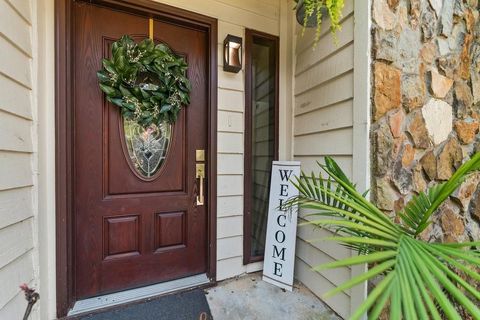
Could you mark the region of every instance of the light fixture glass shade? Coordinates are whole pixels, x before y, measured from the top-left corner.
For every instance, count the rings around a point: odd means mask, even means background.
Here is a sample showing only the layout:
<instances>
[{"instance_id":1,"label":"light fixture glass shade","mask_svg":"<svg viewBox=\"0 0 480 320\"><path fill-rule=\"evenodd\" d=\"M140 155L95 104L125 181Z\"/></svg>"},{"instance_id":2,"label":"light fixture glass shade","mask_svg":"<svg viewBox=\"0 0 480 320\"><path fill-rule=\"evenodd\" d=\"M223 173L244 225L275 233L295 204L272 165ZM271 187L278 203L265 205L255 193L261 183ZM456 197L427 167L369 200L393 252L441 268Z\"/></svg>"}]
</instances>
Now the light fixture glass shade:
<instances>
[{"instance_id":1,"label":"light fixture glass shade","mask_svg":"<svg viewBox=\"0 0 480 320\"><path fill-rule=\"evenodd\" d=\"M224 41L224 71L238 73L242 68L242 38L228 34Z\"/></svg>"}]
</instances>

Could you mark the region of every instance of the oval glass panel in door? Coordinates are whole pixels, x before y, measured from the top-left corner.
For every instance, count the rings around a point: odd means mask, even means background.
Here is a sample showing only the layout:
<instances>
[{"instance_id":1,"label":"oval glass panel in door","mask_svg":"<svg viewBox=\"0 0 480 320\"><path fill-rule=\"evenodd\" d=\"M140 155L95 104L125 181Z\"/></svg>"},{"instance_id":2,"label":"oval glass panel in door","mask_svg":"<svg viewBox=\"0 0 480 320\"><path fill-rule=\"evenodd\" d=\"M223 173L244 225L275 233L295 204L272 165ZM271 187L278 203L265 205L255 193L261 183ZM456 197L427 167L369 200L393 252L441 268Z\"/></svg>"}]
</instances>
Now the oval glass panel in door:
<instances>
[{"instance_id":1,"label":"oval glass panel in door","mask_svg":"<svg viewBox=\"0 0 480 320\"><path fill-rule=\"evenodd\" d=\"M166 158L171 138L172 125L165 122L158 125L153 124L146 128L143 127L136 122L128 119L123 119L124 132L125 136L125 140L127 147L131 164L142 177L150 178L156 174L163 164Z\"/></svg>"}]
</instances>

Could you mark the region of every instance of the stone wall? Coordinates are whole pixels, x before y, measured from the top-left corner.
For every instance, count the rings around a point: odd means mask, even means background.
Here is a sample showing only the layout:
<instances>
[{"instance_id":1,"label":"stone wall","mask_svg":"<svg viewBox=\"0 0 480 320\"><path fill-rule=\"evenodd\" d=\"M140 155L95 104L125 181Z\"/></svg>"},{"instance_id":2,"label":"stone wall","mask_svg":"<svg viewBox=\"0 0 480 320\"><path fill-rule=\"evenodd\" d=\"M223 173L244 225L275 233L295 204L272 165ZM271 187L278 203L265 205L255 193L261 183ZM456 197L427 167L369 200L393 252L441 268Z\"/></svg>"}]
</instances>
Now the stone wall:
<instances>
[{"instance_id":1,"label":"stone wall","mask_svg":"<svg viewBox=\"0 0 480 320\"><path fill-rule=\"evenodd\" d=\"M372 188L375 201L380 208L389 214L395 215L413 195L440 181L447 180L458 167L475 152L480 150L479 120L480 106L480 25L478 0L373 0L372 13L373 20L372 33L373 80L372 101L372 139L373 145ZM480 239L480 175L474 175L465 182L454 196L444 204L434 217L434 223L421 235L425 240L438 241L460 241Z\"/></svg>"}]
</instances>

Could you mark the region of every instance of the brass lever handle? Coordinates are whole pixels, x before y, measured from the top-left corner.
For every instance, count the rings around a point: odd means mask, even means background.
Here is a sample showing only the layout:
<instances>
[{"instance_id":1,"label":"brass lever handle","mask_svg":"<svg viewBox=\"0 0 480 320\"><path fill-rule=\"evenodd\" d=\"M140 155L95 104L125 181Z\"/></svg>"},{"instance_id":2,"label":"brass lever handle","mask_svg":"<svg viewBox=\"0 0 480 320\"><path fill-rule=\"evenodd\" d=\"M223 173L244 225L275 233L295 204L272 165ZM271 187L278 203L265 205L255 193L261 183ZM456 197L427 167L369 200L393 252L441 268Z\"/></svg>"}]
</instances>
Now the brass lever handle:
<instances>
[{"instance_id":1,"label":"brass lever handle","mask_svg":"<svg viewBox=\"0 0 480 320\"><path fill-rule=\"evenodd\" d=\"M205 169L205 164L203 163L197 163L196 166L196 178L199 179L199 193L196 198L196 204L199 205L204 205L204 189Z\"/></svg>"}]
</instances>

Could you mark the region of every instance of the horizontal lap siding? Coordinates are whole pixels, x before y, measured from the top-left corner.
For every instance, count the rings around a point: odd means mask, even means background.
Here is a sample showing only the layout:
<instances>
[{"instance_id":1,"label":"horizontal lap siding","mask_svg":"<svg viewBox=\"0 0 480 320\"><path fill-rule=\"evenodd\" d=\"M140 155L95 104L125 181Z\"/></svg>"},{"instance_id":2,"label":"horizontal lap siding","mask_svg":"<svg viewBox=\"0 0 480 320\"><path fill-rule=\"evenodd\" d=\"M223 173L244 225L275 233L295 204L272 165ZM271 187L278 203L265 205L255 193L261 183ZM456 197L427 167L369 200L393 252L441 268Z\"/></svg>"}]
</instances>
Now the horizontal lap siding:
<instances>
[{"instance_id":1,"label":"horizontal lap siding","mask_svg":"<svg viewBox=\"0 0 480 320\"><path fill-rule=\"evenodd\" d=\"M21 118L16 115L0 111L0 150L6 151L23 152L27 153L32 151L32 142L30 138L31 120Z\"/></svg>"},{"instance_id":2,"label":"horizontal lap siding","mask_svg":"<svg viewBox=\"0 0 480 320\"><path fill-rule=\"evenodd\" d=\"M249 271L247 267L243 265L243 200L244 144L245 74L243 69L238 74L223 72L223 40L228 33L245 38L245 28L251 28L278 35L279 2L275 0L271 1L264 1L248 0L244 1L232 0L218 0L216 4L211 3L216 8L208 8L209 14L218 18L218 122L218 147L217 170L218 174L217 193L217 280L223 280ZM179 4L175 0L175 5Z\"/></svg>"},{"instance_id":3,"label":"horizontal lap siding","mask_svg":"<svg viewBox=\"0 0 480 320\"><path fill-rule=\"evenodd\" d=\"M22 221L31 217L33 212L32 207L32 191L30 186L26 186L8 190L4 190L0 191L0 230L16 223Z\"/></svg>"},{"instance_id":4,"label":"horizontal lap siding","mask_svg":"<svg viewBox=\"0 0 480 320\"><path fill-rule=\"evenodd\" d=\"M298 239L296 247L296 256L303 261L309 265L313 267L317 266L321 264L333 262L336 261L332 257L319 250L315 247L309 243L302 239ZM342 268L322 270L317 273L330 282L332 287L336 287L345 282L345 279L350 277L351 270L347 267ZM350 296L349 292L344 293L348 296Z\"/></svg>"},{"instance_id":5,"label":"horizontal lap siding","mask_svg":"<svg viewBox=\"0 0 480 320\"><path fill-rule=\"evenodd\" d=\"M184 0L161 0L161 2L177 7L192 11L216 18L221 22L223 21L241 27L245 27L264 31L273 34L279 34L278 16L274 16L279 10L279 1L275 1L271 3L267 1L221 0L204 0L200 1ZM219 39L224 40L225 31L219 30ZM265 11L269 15L265 17ZM226 31L231 30L226 28Z\"/></svg>"},{"instance_id":6,"label":"horizontal lap siding","mask_svg":"<svg viewBox=\"0 0 480 320\"><path fill-rule=\"evenodd\" d=\"M34 218L35 213L33 204L35 180L33 176L34 148L35 143L32 138L33 119L32 88L33 77L32 72L31 17L30 1L0 0L0 10L2 17L0 21L0 51L3 57L0 61L0 281L1 285L0 296L0 319L21 319L27 305L19 288L20 283L27 283L37 286L34 269Z\"/></svg>"},{"instance_id":7,"label":"horizontal lap siding","mask_svg":"<svg viewBox=\"0 0 480 320\"><path fill-rule=\"evenodd\" d=\"M33 240L32 219L27 219L9 226L8 228L4 228L0 230L0 269L11 263L20 256L24 254L33 248Z\"/></svg>"},{"instance_id":8,"label":"horizontal lap siding","mask_svg":"<svg viewBox=\"0 0 480 320\"><path fill-rule=\"evenodd\" d=\"M0 292L0 310L5 307L20 291L18 286L23 283L28 283L32 281L34 277L33 258L32 252L31 251L21 255L16 259L2 268L0 274L0 282L2 285L2 289ZM16 310L17 317L14 319L21 319L26 306L25 304Z\"/></svg>"},{"instance_id":9,"label":"horizontal lap siding","mask_svg":"<svg viewBox=\"0 0 480 320\"><path fill-rule=\"evenodd\" d=\"M317 162L323 163L325 155L333 157L350 177L352 176L353 132L353 76L354 48L353 35L354 31L353 0L346 1L342 22L342 29L338 34L338 44L335 45L327 27L323 28L321 38L315 49L312 49L314 34L314 30L307 29L303 38L301 34L301 28L297 28L297 32L294 100L294 159L302 162L302 171L319 173ZM334 234L326 230L308 225L299 227L297 238L296 262L295 267L296 277L319 296L348 280L351 274L350 267L317 272L312 270L314 266L351 256L350 250L322 239ZM325 300L341 317L348 317L351 303L350 292L346 292ZM312 212L302 211L300 215L303 216ZM299 222L307 222L302 217ZM324 21L325 26L330 22Z\"/></svg>"},{"instance_id":10,"label":"horizontal lap siding","mask_svg":"<svg viewBox=\"0 0 480 320\"><path fill-rule=\"evenodd\" d=\"M218 147L217 170L218 174L217 193L218 197L217 204L217 280L221 280L241 274L245 272L243 264L243 194L244 114L244 70L236 74L223 72L223 40L228 33L244 38L245 27L228 22L219 20L218 29L218 110Z\"/></svg>"},{"instance_id":11,"label":"horizontal lap siding","mask_svg":"<svg viewBox=\"0 0 480 320\"><path fill-rule=\"evenodd\" d=\"M217 63L218 77L218 135L217 147L218 151L217 166L217 280L221 280L247 272L257 270L260 265L248 266L243 266L243 184L244 162L244 141L245 75L243 69L238 73L223 72L223 41L227 34L239 36L245 39L245 29L250 28L275 35L279 35L280 0L204 0L200 1L182 0L161 0L160 2L213 17L218 19L218 42L217 47L218 59Z\"/></svg>"},{"instance_id":12,"label":"horizontal lap siding","mask_svg":"<svg viewBox=\"0 0 480 320\"><path fill-rule=\"evenodd\" d=\"M335 286L327 279L320 274L312 271L313 266L310 265L297 256L295 263L295 271L299 280L304 284L314 293L319 297L322 292L326 292L335 288ZM348 320L348 312L350 304L350 297L344 293L340 293L333 298L325 299L322 300L325 302L343 318Z\"/></svg>"}]
</instances>

